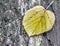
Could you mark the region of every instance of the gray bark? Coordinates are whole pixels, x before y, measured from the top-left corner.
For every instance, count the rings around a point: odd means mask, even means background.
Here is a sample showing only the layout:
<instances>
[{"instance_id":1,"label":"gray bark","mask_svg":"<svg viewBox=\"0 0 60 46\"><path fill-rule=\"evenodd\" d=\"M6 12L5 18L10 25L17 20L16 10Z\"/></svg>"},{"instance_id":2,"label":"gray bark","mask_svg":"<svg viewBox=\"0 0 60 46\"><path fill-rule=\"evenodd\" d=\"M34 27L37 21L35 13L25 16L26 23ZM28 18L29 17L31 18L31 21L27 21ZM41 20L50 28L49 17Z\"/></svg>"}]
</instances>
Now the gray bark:
<instances>
[{"instance_id":1,"label":"gray bark","mask_svg":"<svg viewBox=\"0 0 60 46\"><path fill-rule=\"evenodd\" d=\"M45 7L45 8L49 5L52 0L0 0L0 46L60 46L60 0L53 0L54 2L48 9L54 12L56 17L56 18L55 24L53 28L50 32L44 33L42 36L38 35L40 36L34 37L29 37L25 31L22 25L22 19L24 15L25 12L29 9L37 5L41 5ZM42 41L41 37L43 38L43 41L41 45L40 44L41 40Z\"/></svg>"}]
</instances>

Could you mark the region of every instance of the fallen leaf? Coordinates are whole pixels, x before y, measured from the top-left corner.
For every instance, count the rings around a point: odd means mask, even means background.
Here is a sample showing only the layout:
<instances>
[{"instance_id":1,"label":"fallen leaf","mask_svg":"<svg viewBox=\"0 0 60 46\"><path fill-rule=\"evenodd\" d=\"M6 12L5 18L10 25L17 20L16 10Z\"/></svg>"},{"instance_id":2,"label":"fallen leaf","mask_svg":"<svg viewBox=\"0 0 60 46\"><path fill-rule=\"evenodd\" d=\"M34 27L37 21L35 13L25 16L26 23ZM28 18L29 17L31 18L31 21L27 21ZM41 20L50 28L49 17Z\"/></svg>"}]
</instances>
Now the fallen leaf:
<instances>
[{"instance_id":1,"label":"fallen leaf","mask_svg":"<svg viewBox=\"0 0 60 46\"><path fill-rule=\"evenodd\" d=\"M38 35L51 30L54 24L55 20L55 16L53 12L49 10L47 10L42 6L36 6L32 8L27 11L26 12L24 17L22 23L25 29L25 30L29 36Z\"/></svg>"}]
</instances>

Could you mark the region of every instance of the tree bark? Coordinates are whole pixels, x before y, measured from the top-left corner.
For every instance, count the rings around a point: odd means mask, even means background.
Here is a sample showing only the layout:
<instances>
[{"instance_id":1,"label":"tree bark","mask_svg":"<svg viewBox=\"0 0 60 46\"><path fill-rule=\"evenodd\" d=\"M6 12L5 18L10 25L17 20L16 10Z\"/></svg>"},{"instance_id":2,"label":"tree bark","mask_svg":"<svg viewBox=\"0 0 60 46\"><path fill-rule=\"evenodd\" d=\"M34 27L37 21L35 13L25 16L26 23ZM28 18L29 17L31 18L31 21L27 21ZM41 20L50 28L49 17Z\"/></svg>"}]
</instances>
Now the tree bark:
<instances>
[{"instance_id":1,"label":"tree bark","mask_svg":"<svg viewBox=\"0 0 60 46\"><path fill-rule=\"evenodd\" d=\"M36 37L29 37L25 31L22 25L22 19L26 11L35 6L40 5L44 6L45 8L49 5L52 0L4 0L0 0L0 46L60 46L60 0L53 0L55 2L47 9L52 11L56 14L55 15L56 20L53 28L50 32L44 33L41 37L40 35ZM40 43L43 38L42 44L40 44Z\"/></svg>"}]
</instances>

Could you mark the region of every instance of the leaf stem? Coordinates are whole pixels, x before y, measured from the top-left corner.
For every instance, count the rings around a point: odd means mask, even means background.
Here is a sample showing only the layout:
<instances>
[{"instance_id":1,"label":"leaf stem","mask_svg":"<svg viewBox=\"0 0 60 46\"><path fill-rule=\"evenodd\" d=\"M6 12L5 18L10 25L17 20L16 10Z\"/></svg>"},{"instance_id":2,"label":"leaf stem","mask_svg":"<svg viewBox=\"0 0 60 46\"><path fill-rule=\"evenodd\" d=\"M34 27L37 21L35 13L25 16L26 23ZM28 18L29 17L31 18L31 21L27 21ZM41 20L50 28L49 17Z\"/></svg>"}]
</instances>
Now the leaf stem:
<instances>
[{"instance_id":1,"label":"leaf stem","mask_svg":"<svg viewBox=\"0 0 60 46\"><path fill-rule=\"evenodd\" d=\"M48 9L54 2L55 1L50 1L52 2L48 5L46 9Z\"/></svg>"}]
</instances>

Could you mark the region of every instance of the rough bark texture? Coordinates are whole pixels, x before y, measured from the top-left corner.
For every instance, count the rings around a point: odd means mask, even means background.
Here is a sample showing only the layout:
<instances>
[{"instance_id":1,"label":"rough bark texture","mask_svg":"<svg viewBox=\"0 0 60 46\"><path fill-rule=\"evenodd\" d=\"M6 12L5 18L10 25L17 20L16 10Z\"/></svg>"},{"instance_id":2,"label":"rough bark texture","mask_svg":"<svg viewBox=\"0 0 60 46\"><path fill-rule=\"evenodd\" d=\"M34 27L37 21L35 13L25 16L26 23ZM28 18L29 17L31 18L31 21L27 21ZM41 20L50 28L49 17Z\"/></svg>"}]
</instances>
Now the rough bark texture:
<instances>
[{"instance_id":1,"label":"rough bark texture","mask_svg":"<svg viewBox=\"0 0 60 46\"><path fill-rule=\"evenodd\" d=\"M22 24L22 19L24 15L25 12L29 9L37 5L41 5L45 7L45 8L49 5L52 0L0 0L0 46L56 46L60 46L60 0L53 0L54 2L48 9L54 12L56 17L56 19L55 24L53 28L50 32L44 33L42 37L43 39L43 41L41 45L40 45L41 37L41 36L36 37L38 38L33 37L29 37L26 32L25 32L23 27Z\"/></svg>"}]
</instances>

